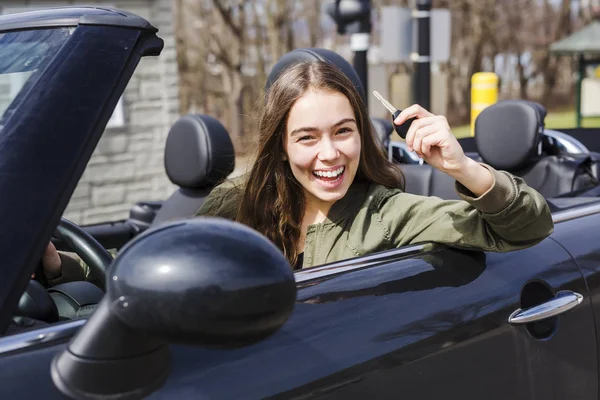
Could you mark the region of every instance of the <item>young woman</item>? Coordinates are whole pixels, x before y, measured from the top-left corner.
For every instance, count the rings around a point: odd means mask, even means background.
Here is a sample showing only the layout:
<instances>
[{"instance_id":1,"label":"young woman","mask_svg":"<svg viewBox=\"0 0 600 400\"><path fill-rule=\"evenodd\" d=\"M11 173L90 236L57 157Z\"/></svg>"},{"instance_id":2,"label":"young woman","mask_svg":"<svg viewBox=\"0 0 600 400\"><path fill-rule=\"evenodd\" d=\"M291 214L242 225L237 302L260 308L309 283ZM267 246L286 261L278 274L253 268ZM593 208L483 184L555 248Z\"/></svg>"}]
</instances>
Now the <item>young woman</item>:
<instances>
[{"instance_id":1,"label":"young woman","mask_svg":"<svg viewBox=\"0 0 600 400\"><path fill-rule=\"evenodd\" d=\"M259 126L257 159L247 175L223 183L213 190L197 215L224 217L246 224L266 236L280 248L295 270L419 242L432 241L456 247L495 251L509 251L533 245L548 236L553 230L551 214L544 198L519 178L478 163L466 157L443 116L435 116L416 104L405 109L393 123L399 124L416 116L406 137L407 144L429 164L455 178L457 192L463 200L450 201L404 193L401 169L389 162L377 143L362 98L350 80L334 65L324 62L307 62L293 65L280 75L268 90ZM77 263L49 247L43 261L47 274L57 283L82 269Z\"/></svg>"},{"instance_id":2,"label":"young woman","mask_svg":"<svg viewBox=\"0 0 600 400\"><path fill-rule=\"evenodd\" d=\"M554 230L550 212L543 197L518 178L474 161L465 155L443 116L435 116L416 104L405 109L394 122L399 125L410 118L417 117L406 137L406 144L429 164L455 178L457 192L464 201L449 201L403 193L403 175L398 167L389 162L377 143L361 96L348 78L334 65L324 62L298 63L288 69L270 86L260 121L257 159L248 175L235 181L227 181L213 190L197 215L219 216L239 221L257 230L279 246L294 268L308 267L418 242L433 241L456 247L496 251L508 251L533 245L549 235Z\"/></svg>"}]
</instances>

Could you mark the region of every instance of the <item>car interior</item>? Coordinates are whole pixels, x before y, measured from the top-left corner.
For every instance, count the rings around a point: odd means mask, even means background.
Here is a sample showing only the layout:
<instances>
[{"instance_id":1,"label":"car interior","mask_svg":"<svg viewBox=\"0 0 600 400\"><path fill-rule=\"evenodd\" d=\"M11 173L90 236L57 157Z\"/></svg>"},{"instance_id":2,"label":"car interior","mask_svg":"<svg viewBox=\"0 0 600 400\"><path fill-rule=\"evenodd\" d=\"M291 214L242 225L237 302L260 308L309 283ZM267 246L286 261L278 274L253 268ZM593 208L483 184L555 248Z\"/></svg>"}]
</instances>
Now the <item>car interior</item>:
<instances>
[{"instance_id":1,"label":"car interior","mask_svg":"<svg viewBox=\"0 0 600 400\"><path fill-rule=\"evenodd\" d=\"M177 190L163 203L152 220L151 226L173 219L194 215L198 210L212 189L234 171L235 163L235 153L233 144L225 127L216 119L207 115L194 114L181 117L172 127L167 138L164 154L164 163L167 175L172 183L178 186Z\"/></svg>"},{"instance_id":2,"label":"car interior","mask_svg":"<svg viewBox=\"0 0 600 400\"><path fill-rule=\"evenodd\" d=\"M566 193L596 186L598 182L597 165L593 154L573 154L565 153L543 134L546 111L540 104L523 100L504 100L490 106L481 112L475 123L475 139L476 153L467 152L470 157L483 162L499 170L505 170L524 179L527 184L549 199ZM402 166L407 180L406 190L411 193L440 197L444 199L457 199L452 178L430 166L413 164Z\"/></svg>"},{"instance_id":3,"label":"car interior","mask_svg":"<svg viewBox=\"0 0 600 400\"><path fill-rule=\"evenodd\" d=\"M75 229L75 225L65 220L61 222L53 241L59 250L92 249L91 254L97 256L85 260L96 276L105 276L107 266L113 260L105 249L119 249L137 235L147 229L165 222L194 215L213 188L235 169L235 152L229 133L217 119L204 114L188 114L176 121L169 132L164 152L164 164L168 178L178 187L166 201L140 202L133 206L127 220L87 226ZM476 121L474 138L460 141L468 156L498 169L506 170L522 178L547 198L558 198L557 204L564 207L573 206L568 194L598 189L598 153L572 150L586 148L575 139L545 132L544 127L545 108L539 104L522 100L503 100L481 111ZM31 318L48 323L90 316L104 293L102 289L89 282L70 282L47 289L39 281L31 280L20 301L16 318ZM371 118L374 131L389 159L400 166L406 177L405 192L448 199L458 199L452 178L428 165L405 148L402 142L393 142L390 138L394 130L391 120ZM350 77L365 98L359 79L351 65L335 52L322 49L297 49L285 55L273 68L267 80L266 89L286 67L293 63L304 60L323 60L335 63ZM93 240L102 245L101 249L94 248Z\"/></svg>"},{"instance_id":4,"label":"car interior","mask_svg":"<svg viewBox=\"0 0 600 400\"><path fill-rule=\"evenodd\" d=\"M220 122L213 117L195 114L181 117L171 128L167 138L164 155L166 172L172 183L179 187L165 202L138 203L132 208L129 219L115 223L103 224L83 230L64 218L57 228L53 240L59 250L75 251L91 269L95 281L80 281L68 282L47 288L42 267L37 268L36 279L31 279L19 302L14 319L15 324L20 327L33 327L43 323L49 324L65 320L87 318L93 313L104 294L103 287L107 269L113 259L106 249L118 249L139 233L151 227L170 220L194 215L214 186L226 178L234 169L234 149L229 134Z\"/></svg>"}]
</instances>

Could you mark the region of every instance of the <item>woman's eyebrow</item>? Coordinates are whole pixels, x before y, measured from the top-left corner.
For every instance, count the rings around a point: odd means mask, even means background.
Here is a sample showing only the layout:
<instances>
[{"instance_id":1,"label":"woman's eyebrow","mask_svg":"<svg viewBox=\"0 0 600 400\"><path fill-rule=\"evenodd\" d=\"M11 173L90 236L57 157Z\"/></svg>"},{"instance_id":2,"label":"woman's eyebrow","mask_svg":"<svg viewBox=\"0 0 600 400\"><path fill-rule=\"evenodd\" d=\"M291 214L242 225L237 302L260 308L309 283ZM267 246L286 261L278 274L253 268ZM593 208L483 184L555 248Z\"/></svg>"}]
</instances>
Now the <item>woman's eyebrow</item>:
<instances>
[{"instance_id":1,"label":"woman's eyebrow","mask_svg":"<svg viewBox=\"0 0 600 400\"><path fill-rule=\"evenodd\" d=\"M303 132L313 132L318 130L317 128L311 127L302 127L294 129L290 134L290 137Z\"/></svg>"},{"instance_id":2,"label":"woman's eyebrow","mask_svg":"<svg viewBox=\"0 0 600 400\"><path fill-rule=\"evenodd\" d=\"M343 119L331 126L334 128L349 122L353 122L356 123L355 119L353 118L347 118Z\"/></svg>"},{"instance_id":3,"label":"woman's eyebrow","mask_svg":"<svg viewBox=\"0 0 600 400\"><path fill-rule=\"evenodd\" d=\"M302 127L294 129L290 134L290 137L302 132L313 132L318 131L318 129L314 127ZM332 128L334 128L349 122L353 122L356 123L355 119L353 118L345 118L341 120L332 125Z\"/></svg>"}]
</instances>

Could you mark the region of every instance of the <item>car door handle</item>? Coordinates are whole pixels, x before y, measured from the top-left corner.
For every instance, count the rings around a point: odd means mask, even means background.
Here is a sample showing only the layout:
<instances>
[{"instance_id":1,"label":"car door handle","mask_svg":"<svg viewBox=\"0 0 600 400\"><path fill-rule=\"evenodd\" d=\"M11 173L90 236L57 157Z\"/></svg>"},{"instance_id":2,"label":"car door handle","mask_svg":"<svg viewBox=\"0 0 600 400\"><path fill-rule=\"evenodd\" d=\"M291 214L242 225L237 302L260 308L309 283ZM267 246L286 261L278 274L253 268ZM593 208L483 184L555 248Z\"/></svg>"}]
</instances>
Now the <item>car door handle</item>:
<instances>
[{"instance_id":1,"label":"car door handle","mask_svg":"<svg viewBox=\"0 0 600 400\"><path fill-rule=\"evenodd\" d=\"M583 300L583 296L578 293L570 291L559 291L553 299L525 310L518 309L510 315L508 321L512 324L519 325L526 324L546 319L563 313L570 310L581 303Z\"/></svg>"}]
</instances>

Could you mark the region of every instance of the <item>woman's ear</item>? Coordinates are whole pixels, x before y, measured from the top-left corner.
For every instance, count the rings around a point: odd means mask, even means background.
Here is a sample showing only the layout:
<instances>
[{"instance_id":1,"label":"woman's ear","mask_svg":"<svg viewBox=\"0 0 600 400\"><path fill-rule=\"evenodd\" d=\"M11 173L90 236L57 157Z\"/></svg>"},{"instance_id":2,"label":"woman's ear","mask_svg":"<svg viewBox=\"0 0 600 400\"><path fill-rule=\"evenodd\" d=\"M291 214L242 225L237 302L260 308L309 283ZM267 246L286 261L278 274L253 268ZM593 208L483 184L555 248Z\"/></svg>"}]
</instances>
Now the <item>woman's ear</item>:
<instances>
[{"instance_id":1,"label":"woman's ear","mask_svg":"<svg viewBox=\"0 0 600 400\"><path fill-rule=\"evenodd\" d=\"M284 161L287 161L288 159L285 153L283 153L282 151L281 156Z\"/></svg>"}]
</instances>

